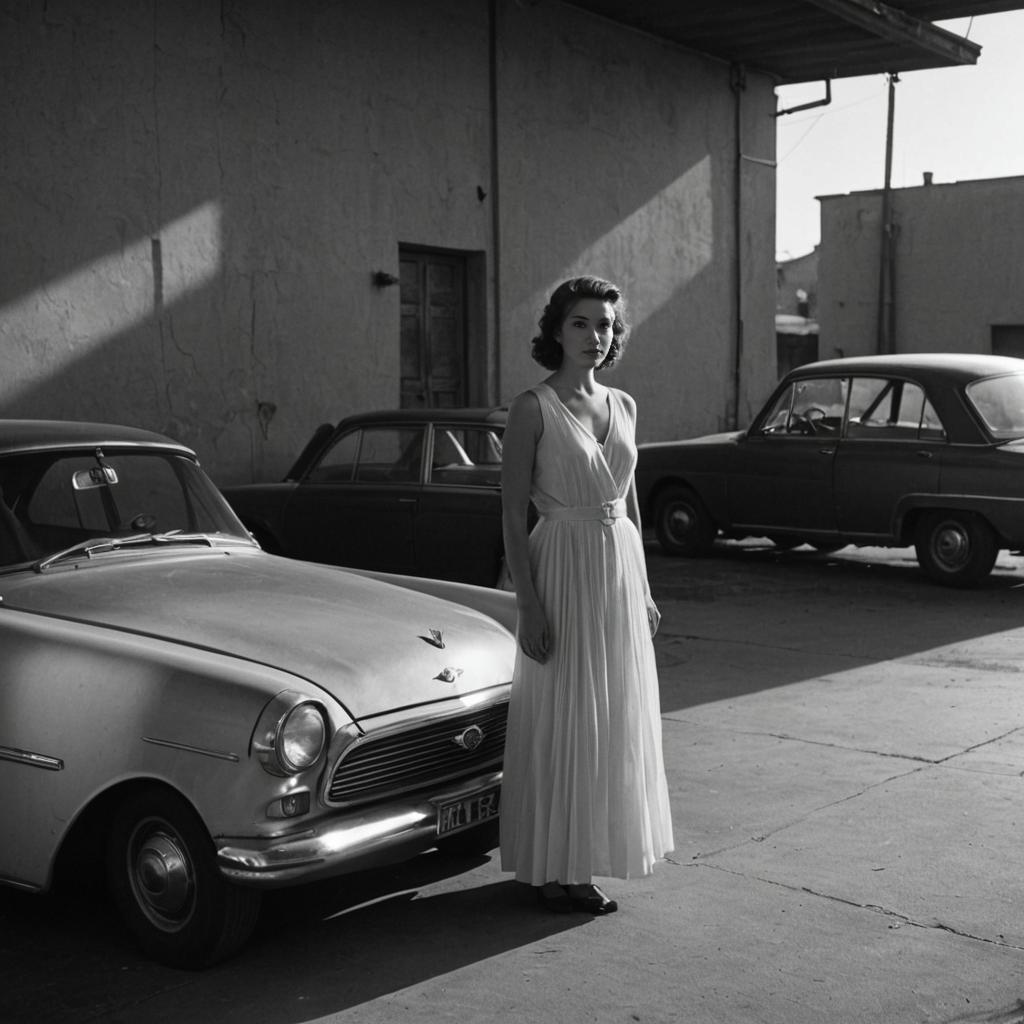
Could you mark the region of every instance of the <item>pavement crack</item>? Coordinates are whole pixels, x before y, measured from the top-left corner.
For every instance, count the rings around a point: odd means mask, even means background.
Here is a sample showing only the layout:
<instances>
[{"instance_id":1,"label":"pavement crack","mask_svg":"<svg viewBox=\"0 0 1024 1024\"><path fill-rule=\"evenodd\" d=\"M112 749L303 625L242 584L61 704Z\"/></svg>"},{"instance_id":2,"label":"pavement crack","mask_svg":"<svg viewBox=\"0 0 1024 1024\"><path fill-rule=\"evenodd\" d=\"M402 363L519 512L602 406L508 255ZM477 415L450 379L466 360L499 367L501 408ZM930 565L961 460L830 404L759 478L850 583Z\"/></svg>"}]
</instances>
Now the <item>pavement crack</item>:
<instances>
[{"instance_id":1,"label":"pavement crack","mask_svg":"<svg viewBox=\"0 0 1024 1024\"><path fill-rule=\"evenodd\" d=\"M1024 952L1024 946L1001 939L978 935L939 921L929 922L916 920L907 915L876 904L867 903L816 890L807 886L795 885L756 875L750 875L719 865L703 862L697 862L691 866L709 868L736 877L775 887L796 894L806 894L826 901L840 904L879 915L897 923L889 927L907 926L924 930L945 932L965 939L1000 948Z\"/></svg>"}]
</instances>

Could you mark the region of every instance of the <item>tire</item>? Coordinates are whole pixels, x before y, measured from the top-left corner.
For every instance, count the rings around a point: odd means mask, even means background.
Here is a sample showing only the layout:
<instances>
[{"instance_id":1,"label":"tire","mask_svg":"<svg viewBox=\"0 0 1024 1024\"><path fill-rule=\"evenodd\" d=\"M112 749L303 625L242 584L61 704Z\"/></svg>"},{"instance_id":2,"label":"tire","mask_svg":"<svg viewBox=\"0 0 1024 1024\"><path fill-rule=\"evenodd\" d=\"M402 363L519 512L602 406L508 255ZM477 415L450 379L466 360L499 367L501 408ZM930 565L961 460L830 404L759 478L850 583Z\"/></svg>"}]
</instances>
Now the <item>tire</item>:
<instances>
[{"instance_id":1,"label":"tire","mask_svg":"<svg viewBox=\"0 0 1024 1024\"><path fill-rule=\"evenodd\" d=\"M671 486L659 493L654 501L654 527L658 541L665 552L672 555L693 557L709 553L717 534L717 529L704 504L693 490L684 486Z\"/></svg>"},{"instance_id":2,"label":"tire","mask_svg":"<svg viewBox=\"0 0 1024 1024\"><path fill-rule=\"evenodd\" d=\"M127 926L147 955L161 963L180 968L203 968L223 960L243 945L256 925L261 899L261 892L233 885L222 878L217 867L214 846L202 821L186 801L170 791L150 788L126 799L115 815L107 848L107 878L116 905Z\"/></svg>"},{"instance_id":3,"label":"tire","mask_svg":"<svg viewBox=\"0 0 1024 1024\"><path fill-rule=\"evenodd\" d=\"M484 855L497 847L499 843L499 827L497 822L493 821L467 830L437 841L437 849L445 855L459 858L466 857L476 857Z\"/></svg>"},{"instance_id":4,"label":"tire","mask_svg":"<svg viewBox=\"0 0 1024 1024\"><path fill-rule=\"evenodd\" d=\"M920 566L929 577L940 584L955 587L971 587L990 573L998 553L998 544L993 530L983 518L972 513L956 511L937 511L924 514L917 527L915 538L915 550Z\"/></svg>"}]
</instances>

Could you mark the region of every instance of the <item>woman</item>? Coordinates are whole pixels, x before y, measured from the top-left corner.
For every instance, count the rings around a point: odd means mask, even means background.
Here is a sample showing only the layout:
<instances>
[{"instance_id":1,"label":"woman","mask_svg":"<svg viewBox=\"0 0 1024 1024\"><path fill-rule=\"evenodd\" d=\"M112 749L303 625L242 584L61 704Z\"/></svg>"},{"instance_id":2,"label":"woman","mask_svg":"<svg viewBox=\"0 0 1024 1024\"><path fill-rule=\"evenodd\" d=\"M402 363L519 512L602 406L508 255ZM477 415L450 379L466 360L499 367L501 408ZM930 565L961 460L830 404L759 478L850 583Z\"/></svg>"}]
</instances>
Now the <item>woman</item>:
<instances>
[{"instance_id":1,"label":"woman","mask_svg":"<svg viewBox=\"0 0 1024 1024\"><path fill-rule=\"evenodd\" d=\"M541 383L516 397L510 407L503 448L503 524L506 559L518 602L518 642L506 741L501 821L502 867L536 888L541 902L552 911L614 912L618 904L592 883L595 875L626 878L650 873L653 863L672 848L670 811L662 758L659 697L652 639L660 618L648 586L633 473L636 462L634 401L626 394L598 383L594 374L618 361L629 336L617 287L598 278L582 277L563 282L550 297L533 344L533 357L552 373ZM529 534L527 516L531 499L541 518Z\"/></svg>"}]
</instances>

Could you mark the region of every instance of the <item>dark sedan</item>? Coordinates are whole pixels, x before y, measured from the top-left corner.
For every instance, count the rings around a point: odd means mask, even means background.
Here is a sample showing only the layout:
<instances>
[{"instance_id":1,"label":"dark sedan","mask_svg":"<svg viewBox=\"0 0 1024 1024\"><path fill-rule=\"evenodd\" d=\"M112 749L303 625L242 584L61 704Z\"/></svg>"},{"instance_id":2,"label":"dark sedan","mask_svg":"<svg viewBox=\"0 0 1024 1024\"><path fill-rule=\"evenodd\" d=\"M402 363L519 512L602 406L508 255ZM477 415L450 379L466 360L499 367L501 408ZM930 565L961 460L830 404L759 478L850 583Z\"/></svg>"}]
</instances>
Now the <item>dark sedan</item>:
<instances>
[{"instance_id":1,"label":"dark sedan","mask_svg":"<svg viewBox=\"0 0 1024 1024\"><path fill-rule=\"evenodd\" d=\"M282 482L224 488L223 493L238 516L265 550L300 559L344 566L494 586L499 582L503 561L500 478L505 409L448 409L383 411L351 416L335 425L321 426Z\"/></svg>"},{"instance_id":2,"label":"dark sedan","mask_svg":"<svg viewBox=\"0 0 1024 1024\"><path fill-rule=\"evenodd\" d=\"M1000 549L1016 551L1024 545L1024 359L964 354L919 354L836 359L801 366L786 376L747 430L687 440L641 445L637 475L640 505L665 551L682 556L707 553L717 537L767 537L784 548L806 543L825 551L848 545L914 547L921 567L934 580L952 586L971 586L989 574Z\"/></svg>"}]
</instances>

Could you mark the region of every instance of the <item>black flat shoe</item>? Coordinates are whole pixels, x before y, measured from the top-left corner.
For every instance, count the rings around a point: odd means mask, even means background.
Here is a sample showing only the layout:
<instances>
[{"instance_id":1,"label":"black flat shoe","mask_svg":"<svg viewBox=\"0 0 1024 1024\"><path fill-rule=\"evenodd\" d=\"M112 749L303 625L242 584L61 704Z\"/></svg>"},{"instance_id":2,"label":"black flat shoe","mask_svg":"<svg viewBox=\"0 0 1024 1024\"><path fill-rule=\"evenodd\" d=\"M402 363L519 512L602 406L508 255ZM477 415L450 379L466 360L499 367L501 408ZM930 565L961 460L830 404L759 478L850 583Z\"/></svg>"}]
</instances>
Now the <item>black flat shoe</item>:
<instances>
[{"instance_id":1,"label":"black flat shoe","mask_svg":"<svg viewBox=\"0 0 1024 1024\"><path fill-rule=\"evenodd\" d=\"M579 896L568 892L568 899L574 909L596 915L605 915L617 911L618 905L616 901L609 898L595 885L584 886L585 892Z\"/></svg>"},{"instance_id":2,"label":"black flat shoe","mask_svg":"<svg viewBox=\"0 0 1024 1024\"><path fill-rule=\"evenodd\" d=\"M555 913L570 913L575 909L574 902L563 887L556 883L548 883L536 888L538 901L548 910Z\"/></svg>"}]
</instances>

